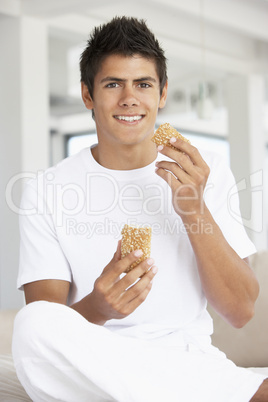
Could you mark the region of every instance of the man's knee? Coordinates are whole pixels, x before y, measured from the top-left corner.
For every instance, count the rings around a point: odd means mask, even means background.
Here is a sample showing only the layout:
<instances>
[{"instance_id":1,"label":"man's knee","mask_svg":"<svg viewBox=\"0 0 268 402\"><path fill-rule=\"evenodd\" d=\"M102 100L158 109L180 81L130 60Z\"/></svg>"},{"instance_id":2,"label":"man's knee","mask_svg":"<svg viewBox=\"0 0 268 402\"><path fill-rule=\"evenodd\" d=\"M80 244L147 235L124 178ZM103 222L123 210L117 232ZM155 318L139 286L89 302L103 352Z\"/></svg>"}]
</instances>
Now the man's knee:
<instances>
[{"instance_id":1,"label":"man's knee","mask_svg":"<svg viewBox=\"0 0 268 402\"><path fill-rule=\"evenodd\" d=\"M18 313L15 319L14 323L12 347L13 356L15 361L26 356L30 357L34 355L37 356L41 349L44 341L49 342L49 332L51 332L51 321L55 323L58 308L56 304L44 301L38 301L29 304L22 308ZM66 308L66 306L60 306Z\"/></svg>"}]
</instances>

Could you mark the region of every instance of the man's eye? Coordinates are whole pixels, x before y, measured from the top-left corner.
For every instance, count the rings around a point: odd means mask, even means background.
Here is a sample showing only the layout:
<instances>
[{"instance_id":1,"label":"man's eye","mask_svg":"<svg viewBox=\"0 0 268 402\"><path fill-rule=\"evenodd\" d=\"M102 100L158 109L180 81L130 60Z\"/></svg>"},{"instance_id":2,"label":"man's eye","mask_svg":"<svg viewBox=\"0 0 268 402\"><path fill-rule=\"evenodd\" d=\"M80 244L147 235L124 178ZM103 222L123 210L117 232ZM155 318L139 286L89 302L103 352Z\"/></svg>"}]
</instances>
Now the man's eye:
<instances>
[{"instance_id":1,"label":"man's eye","mask_svg":"<svg viewBox=\"0 0 268 402\"><path fill-rule=\"evenodd\" d=\"M152 86L150 84L146 83L140 83L139 87L140 86L142 88L149 88Z\"/></svg>"},{"instance_id":2,"label":"man's eye","mask_svg":"<svg viewBox=\"0 0 268 402\"><path fill-rule=\"evenodd\" d=\"M108 88L115 88L119 86L119 84L114 82L115 83L110 83L105 86Z\"/></svg>"}]
</instances>

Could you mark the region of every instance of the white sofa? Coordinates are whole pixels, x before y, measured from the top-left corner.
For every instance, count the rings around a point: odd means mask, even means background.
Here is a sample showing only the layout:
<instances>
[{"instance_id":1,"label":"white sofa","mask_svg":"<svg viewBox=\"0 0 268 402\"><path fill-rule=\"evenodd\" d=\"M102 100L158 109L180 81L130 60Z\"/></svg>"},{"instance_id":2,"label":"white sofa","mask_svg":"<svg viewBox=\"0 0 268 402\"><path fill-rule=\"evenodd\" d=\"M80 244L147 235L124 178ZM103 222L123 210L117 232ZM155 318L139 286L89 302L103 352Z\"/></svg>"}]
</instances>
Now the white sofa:
<instances>
[{"instance_id":1,"label":"white sofa","mask_svg":"<svg viewBox=\"0 0 268 402\"><path fill-rule=\"evenodd\" d=\"M214 334L212 338L213 344L226 353L226 355L238 365L244 367L248 367L253 370L266 374L268 378L268 250L254 255L251 259L251 265L256 274L260 284L260 294L256 304L255 316L243 329L235 329L226 324L209 306L209 310L214 320ZM7 402L31 401L18 381L15 371L11 355L11 343L13 323L17 310L10 310L8 311L0 310L0 402Z\"/></svg>"},{"instance_id":2,"label":"white sofa","mask_svg":"<svg viewBox=\"0 0 268 402\"><path fill-rule=\"evenodd\" d=\"M16 374L11 354L11 345L12 337L13 323L17 310L0 310L0 402L8 402L31 401L21 385L16 375Z\"/></svg>"}]
</instances>

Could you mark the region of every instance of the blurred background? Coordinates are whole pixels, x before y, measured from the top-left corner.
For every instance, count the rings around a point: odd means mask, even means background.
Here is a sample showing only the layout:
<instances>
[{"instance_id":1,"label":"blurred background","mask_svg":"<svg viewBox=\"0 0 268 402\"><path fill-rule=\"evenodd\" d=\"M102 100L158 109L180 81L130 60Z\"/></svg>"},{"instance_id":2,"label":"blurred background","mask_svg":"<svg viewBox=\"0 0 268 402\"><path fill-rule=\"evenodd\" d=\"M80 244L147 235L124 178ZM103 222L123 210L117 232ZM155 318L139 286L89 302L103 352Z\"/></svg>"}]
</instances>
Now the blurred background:
<instances>
[{"instance_id":1,"label":"blurred background","mask_svg":"<svg viewBox=\"0 0 268 402\"><path fill-rule=\"evenodd\" d=\"M268 0L138 0L134 1L108 0L0 0L0 184L1 188L0 223L0 309L17 308L23 306L23 293L16 290L16 282L19 254L18 207L24 180L84 147L96 142L95 126L90 113L84 107L80 95L79 58L93 27L121 15L143 18L159 39L168 59L169 93L166 108L159 114L157 125L167 121L188 137L197 147L210 149L222 155L231 167L238 185L242 215L247 232L259 251L267 250L268 214L268 179Z\"/></svg>"}]
</instances>

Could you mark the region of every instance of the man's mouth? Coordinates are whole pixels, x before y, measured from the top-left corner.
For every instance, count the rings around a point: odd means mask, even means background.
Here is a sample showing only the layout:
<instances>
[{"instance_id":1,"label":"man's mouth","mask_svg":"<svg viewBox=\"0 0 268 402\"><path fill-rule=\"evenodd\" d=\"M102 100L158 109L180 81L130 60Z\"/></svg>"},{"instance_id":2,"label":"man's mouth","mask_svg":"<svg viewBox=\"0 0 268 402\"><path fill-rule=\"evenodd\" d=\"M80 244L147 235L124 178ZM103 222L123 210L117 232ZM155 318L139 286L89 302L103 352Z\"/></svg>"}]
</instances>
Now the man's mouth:
<instances>
[{"instance_id":1,"label":"man's mouth","mask_svg":"<svg viewBox=\"0 0 268 402\"><path fill-rule=\"evenodd\" d=\"M125 115L115 115L114 117L119 120L121 120L129 122L137 121L141 120L144 116L142 115L125 116L123 116Z\"/></svg>"}]
</instances>

